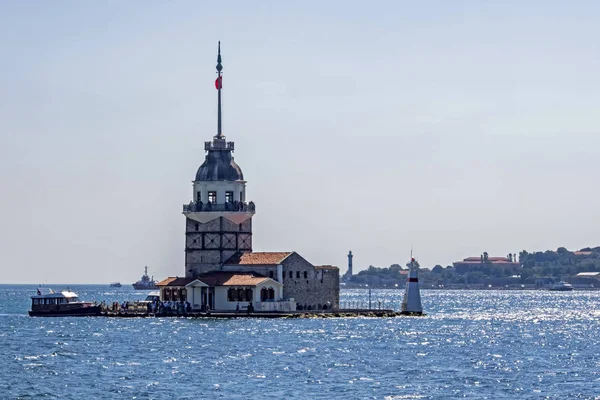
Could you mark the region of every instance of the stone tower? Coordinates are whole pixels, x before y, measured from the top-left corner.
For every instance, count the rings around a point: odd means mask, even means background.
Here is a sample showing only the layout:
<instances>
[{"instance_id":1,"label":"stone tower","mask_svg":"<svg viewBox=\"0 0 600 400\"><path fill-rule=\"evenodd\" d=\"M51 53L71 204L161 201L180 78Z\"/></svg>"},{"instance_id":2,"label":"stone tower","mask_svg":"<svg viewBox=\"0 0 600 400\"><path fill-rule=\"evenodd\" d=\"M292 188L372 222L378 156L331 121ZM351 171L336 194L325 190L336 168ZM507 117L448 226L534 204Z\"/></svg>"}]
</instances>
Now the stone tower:
<instances>
[{"instance_id":1,"label":"stone tower","mask_svg":"<svg viewBox=\"0 0 600 400\"><path fill-rule=\"evenodd\" d=\"M222 68L219 42L217 62L217 77L215 84L218 94L218 120L217 133L210 142L205 142L205 160L197 171L193 186L193 201L183 206L183 213L186 218L185 277L194 277L201 273L222 269L221 264L237 252L252 252L252 218L255 212L254 202L246 202L246 185L241 168L236 164L232 155L234 151L234 142L228 142L222 132L221 108Z\"/></svg>"},{"instance_id":2,"label":"stone tower","mask_svg":"<svg viewBox=\"0 0 600 400\"><path fill-rule=\"evenodd\" d=\"M353 274L353 256L352 251L349 251L348 256L348 268L346 273L350 278Z\"/></svg>"}]
</instances>

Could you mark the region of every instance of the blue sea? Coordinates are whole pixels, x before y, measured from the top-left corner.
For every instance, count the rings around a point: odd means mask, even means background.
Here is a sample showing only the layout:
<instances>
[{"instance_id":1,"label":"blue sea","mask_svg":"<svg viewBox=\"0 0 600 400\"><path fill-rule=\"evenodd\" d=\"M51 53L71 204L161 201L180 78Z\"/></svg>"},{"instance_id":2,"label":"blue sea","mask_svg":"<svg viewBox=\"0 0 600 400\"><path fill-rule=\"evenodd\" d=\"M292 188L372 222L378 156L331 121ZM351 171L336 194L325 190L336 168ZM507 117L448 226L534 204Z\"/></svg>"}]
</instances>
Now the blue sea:
<instances>
[{"instance_id":1,"label":"blue sea","mask_svg":"<svg viewBox=\"0 0 600 400\"><path fill-rule=\"evenodd\" d=\"M31 318L27 316L29 297L36 291L33 285L0 285L0 359L3 365L0 375L0 399L249 399L262 398L285 399L546 399L600 399L600 291L549 292L545 291L464 291L422 290L422 298L427 317L310 319L273 319L103 318ZM115 290L106 286L70 285L85 300L134 300L144 298L147 293L126 287ZM372 306L398 307L402 294L401 290L372 290ZM367 290L342 290L341 299L345 304L365 304L368 300Z\"/></svg>"}]
</instances>

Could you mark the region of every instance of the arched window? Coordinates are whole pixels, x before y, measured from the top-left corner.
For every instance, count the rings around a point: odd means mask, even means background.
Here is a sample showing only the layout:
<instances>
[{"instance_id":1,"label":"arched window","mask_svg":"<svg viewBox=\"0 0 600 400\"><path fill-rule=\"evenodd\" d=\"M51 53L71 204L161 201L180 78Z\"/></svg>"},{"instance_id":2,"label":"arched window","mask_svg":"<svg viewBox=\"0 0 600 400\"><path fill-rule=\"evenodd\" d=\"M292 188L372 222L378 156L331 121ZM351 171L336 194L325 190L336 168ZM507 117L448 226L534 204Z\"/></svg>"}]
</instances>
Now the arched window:
<instances>
[{"instance_id":1,"label":"arched window","mask_svg":"<svg viewBox=\"0 0 600 400\"><path fill-rule=\"evenodd\" d=\"M230 288L228 289L228 293L227 295L228 301L232 302L235 301L236 291L234 288Z\"/></svg>"},{"instance_id":2,"label":"arched window","mask_svg":"<svg viewBox=\"0 0 600 400\"><path fill-rule=\"evenodd\" d=\"M246 295L246 301L250 302L251 301L253 300L253 290L251 289L246 289L245 293Z\"/></svg>"},{"instance_id":3,"label":"arched window","mask_svg":"<svg viewBox=\"0 0 600 400\"><path fill-rule=\"evenodd\" d=\"M261 290L261 301L266 301L268 298L268 291L267 289L263 287Z\"/></svg>"},{"instance_id":4,"label":"arched window","mask_svg":"<svg viewBox=\"0 0 600 400\"><path fill-rule=\"evenodd\" d=\"M237 300L240 301L246 301L245 298L245 290L242 288L238 288L237 291Z\"/></svg>"},{"instance_id":5,"label":"arched window","mask_svg":"<svg viewBox=\"0 0 600 400\"><path fill-rule=\"evenodd\" d=\"M273 300L275 297L275 292L273 288L269 288L268 291L268 298L269 300Z\"/></svg>"}]
</instances>

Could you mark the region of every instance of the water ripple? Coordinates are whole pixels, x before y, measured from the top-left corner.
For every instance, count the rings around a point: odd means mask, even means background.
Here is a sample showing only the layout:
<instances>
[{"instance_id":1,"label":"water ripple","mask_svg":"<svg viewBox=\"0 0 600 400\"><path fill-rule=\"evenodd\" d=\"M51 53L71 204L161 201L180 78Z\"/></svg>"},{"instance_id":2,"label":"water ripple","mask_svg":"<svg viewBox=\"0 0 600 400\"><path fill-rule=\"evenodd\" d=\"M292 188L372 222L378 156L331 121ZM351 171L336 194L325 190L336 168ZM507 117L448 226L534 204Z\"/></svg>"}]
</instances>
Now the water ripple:
<instances>
[{"instance_id":1,"label":"water ripple","mask_svg":"<svg viewBox=\"0 0 600 400\"><path fill-rule=\"evenodd\" d=\"M273 320L238 319L234 320L65 318L46 319L26 317L29 289L17 286L0 286L0 357L5 363L0 384L0 398L141 398L145 399L180 398L212 398L243 399L259 397L310 399L352 398L387 399L451 399L460 397L497 399L532 398L594 398L600 394L600 301L600 292L557 293L526 291L423 291L423 303L429 315L424 318L364 318ZM384 304L399 305L401 291L373 291L372 296ZM86 298L110 300L104 287L82 287ZM342 301L369 301L364 290L342 292ZM122 291L116 295L143 297L143 293Z\"/></svg>"}]
</instances>

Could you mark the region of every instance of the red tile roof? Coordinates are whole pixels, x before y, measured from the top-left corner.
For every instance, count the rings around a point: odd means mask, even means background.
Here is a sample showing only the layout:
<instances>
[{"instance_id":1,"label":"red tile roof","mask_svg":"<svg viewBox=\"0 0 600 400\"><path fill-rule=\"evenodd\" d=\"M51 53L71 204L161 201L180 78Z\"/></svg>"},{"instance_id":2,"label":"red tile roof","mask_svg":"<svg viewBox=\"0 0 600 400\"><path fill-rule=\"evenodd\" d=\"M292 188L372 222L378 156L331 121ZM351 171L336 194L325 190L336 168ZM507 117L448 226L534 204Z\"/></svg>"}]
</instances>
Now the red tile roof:
<instances>
[{"instance_id":1,"label":"red tile roof","mask_svg":"<svg viewBox=\"0 0 600 400\"><path fill-rule=\"evenodd\" d=\"M255 286L271 278L268 278L257 274L251 273L228 272L222 271L215 271L200 275L196 278L191 278L169 277L158 283L157 286L164 287L182 287L196 280L200 281L211 287L218 286Z\"/></svg>"},{"instance_id":2,"label":"red tile roof","mask_svg":"<svg viewBox=\"0 0 600 400\"><path fill-rule=\"evenodd\" d=\"M505 265L518 266L521 265L517 262L503 261L498 261L492 260L488 263L494 265ZM454 262L454 264L465 265L482 265L481 261L456 261L458 262Z\"/></svg>"},{"instance_id":3,"label":"red tile roof","mask_svg":"<svg viewBox=\"0 0 600 400\"><path fill-rule=\"evenodd\" d=\"M173 277L169 277L157 283L157 286L185 286L191 282L195 280L196 279L191 278Z\"/></svg>"},{"instance_id":4,"label":"red tile roof","mask_svg":"<svg viewBox=\"0 0 600 400\"><path fill-rule=\"evenodd\" d=\"M227 265L276 265L281 264L282 261L289 256L293 252L255 252L251 253L238 253L229 258L224 264Z\"/></svg>"},{"instance_id":5,"label":"red tile roof","mask_svg":"<svg viewBox=\"0 0 600 400\"><path fill-rule=\"evenodd\" d=\"M255 286L265 281L271 279L257 274L251 273L228 272L222 271L216 271L203 274L196 278L209 286Z\"/></svg>"},{"instance_id":6,"label":"red tile roof","mask_svg":"<svg viewBox=\"0 0 600 400\"><path fill-rule=\"evenodd\" d=\"M508 261L510 260L506 257L488 257L488 261ZM479 262L483 259L480 257L468 257L463 260L463 261L467 262L471 262L475 261Z\"/></svg>"}]
</instances>

